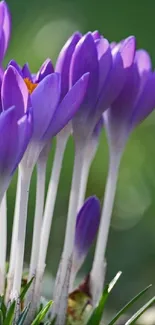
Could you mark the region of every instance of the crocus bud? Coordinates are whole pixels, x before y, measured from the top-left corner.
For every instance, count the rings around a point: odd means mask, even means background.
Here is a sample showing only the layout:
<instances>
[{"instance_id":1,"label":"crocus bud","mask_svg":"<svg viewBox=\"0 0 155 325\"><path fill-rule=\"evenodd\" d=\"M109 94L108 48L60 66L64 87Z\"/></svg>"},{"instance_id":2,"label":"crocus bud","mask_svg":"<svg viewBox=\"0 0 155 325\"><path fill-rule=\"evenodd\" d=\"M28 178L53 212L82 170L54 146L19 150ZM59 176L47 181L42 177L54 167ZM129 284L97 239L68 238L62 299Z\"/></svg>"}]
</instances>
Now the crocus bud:
<instances>
[{"instance_id":1,"label":"crocus bud","mask_svg":"<svg viewBox=\"0 0 155 325\"><path fill-rule=\"evenodd\" d=\"M93 241L94 240L98 230L100 219L100 202L94 195L86 200L83 206L80 210L77 216L76 226L75 239L73 256L72 273L74 274L74 278L84 261L88 253L88 251Z\"/></svg>"}]
</instances>

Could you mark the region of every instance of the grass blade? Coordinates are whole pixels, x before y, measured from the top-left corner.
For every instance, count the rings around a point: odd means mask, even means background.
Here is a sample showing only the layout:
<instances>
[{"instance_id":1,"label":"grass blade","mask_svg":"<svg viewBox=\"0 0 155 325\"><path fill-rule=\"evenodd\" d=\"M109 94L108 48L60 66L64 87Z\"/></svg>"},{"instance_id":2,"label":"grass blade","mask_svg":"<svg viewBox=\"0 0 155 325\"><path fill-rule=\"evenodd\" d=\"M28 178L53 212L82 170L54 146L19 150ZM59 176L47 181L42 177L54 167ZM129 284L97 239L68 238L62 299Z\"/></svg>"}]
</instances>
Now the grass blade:
<instances>
[{"instance_id":1,"label":"grass blade","mask_svg":"<svg viewBox=\"0 0 155 325\"><path fill-rule=\"evenodd\" d=\"M135 323L140 316L153 304L155 303L155 296L150 300L142 307L124 324L127 325L131 325L135 324Z\"/></svg>"},{"instance_id":2,"label":"grass blade","mask_svg":"<svg viewBox=\"0 0 155 325\"><path fill-rule=\"evenodd\" d=\"M20 295L20 300L21 302L24 298L26 294L34 279L34 277L32 277L32 278L24 287Z\"/></svg>"},{"instance_id":3,"label":"grass blade","mask_svg":"<svg viewBox=\"0 0 155 325\"><path fill-rule=\"evenodd\" d=\"M102 318L105 304L110 293L120 277L122 273L120 272L118 272L114 278L110 283L110 284L106 286L104 290L101 298L98 305L95 309L93 313L87 323L87 325L99 325Z\"/></svg>"},{"instance_id":4,"label":"grass blade","mask_svg":"<svg viewBox=\"0 0 155 325\"><path fill-rule=\"evenodd\" d=\"M14 316L15 307L16 303L17 302L13 301L9 308L9 310L7 312L6 317L4 321L4 325L12 325L13 320Z\"/></svg>"},{"instance_id":5,"label":"grass blade","mask_svg":"<svg viewBox=\"0 0 155 325\"><path fill-rule=\"evenodd\" d=\"M115 324L115 323L120 317L121 316L132 306L135 302L149 290L152 285L150 285L144 289L137 295L126 304L116 315L108 325L112 325Z\"/></svg>"},{"instance_id":6,"label":"grass blade","mask_svg":"<svg viewBox=\"0 0 155 325\"><path fill-rule=\"evenodd\" d=\"M25 307L25 308L21 314L17 322L17 325L23 325L28 313L30 306L30 302L29 305Z\"/></svg>"},{"instance_id":7,"label":"grass blade","mask_svg":"<svg viewBox=\"0 0 155 325\"><path fill-rule=\"evenodd\" d=\"M49 301L46 306L42 309L36 317L34 321L33 321L31 325L39 325L40 323L43 319L47 313L53 302L54 301Z\"/></svg>"}]
</instances>

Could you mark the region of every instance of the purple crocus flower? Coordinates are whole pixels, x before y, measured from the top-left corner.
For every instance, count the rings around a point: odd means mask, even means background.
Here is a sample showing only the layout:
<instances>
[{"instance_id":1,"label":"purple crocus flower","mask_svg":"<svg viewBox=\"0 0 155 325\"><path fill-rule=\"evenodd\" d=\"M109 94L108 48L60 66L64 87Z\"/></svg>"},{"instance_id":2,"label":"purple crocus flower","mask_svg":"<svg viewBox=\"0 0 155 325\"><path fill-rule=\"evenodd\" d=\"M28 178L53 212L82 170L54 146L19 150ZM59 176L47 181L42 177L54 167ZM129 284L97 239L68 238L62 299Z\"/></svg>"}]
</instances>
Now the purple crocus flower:
<instances>
[{"instance_id":1,"label":"purple crocus flower","mask_svg":"<svg viewBox=\"0 0 155 325\"><path fill-rule=\"evenodd\" d=\"M100 230L99 231L93 265L91 273L92 295L94 297L94 301L98 301L104 282L103 274L105 255L109 231L111 218L115 196L121 158L123 153L126 142L133 128L147 117L151 112L155 106L155 72L152 72L150 58L147 52L143 50L140 50L135 53L134 59L130 67L127 71L127 76L122 89L119 95L104 114L104 123L107 131L110 156L108 177L104 197L103 208L101 214ZM123 45L125 41L122 41L119 45L114 46L114 50Z\"/></svg>"},{"instance_id":2,"label":"purple crocus flower","mask_svg":"<svg viewBox=\"0 0 155 325\"><path fill-rule=\"evenodd\" d=\"M9 65L4 76L2 86L2 101L5 102L5 107L9 107L17 102L19 118L24 113L20 110L24 108L24 112L26 112L28 107L32 106L33 118L33 133L30 145L29 146L29 151L26 156L26 160L29 160L31 155L34 165L41 151L48 141L60 131L72 118L78 109L84 97L87 86L89 75L88 73L82 76L72 88L67 93L62 100L60 100L61 92L61 75L58 73L51 73L53 69L49 60L47 60L37 74L34 80L28 78L28 66L25 66L22 70L26 71L25 78L23 76L20 68L13 60ZM19 87L24 94L24 106L19 104L23 99L21 96L21 92L19 92ZM18 87L16 87L17 83Z\"/></svg>"},{"instance_id":3,"label":"purple crocus flower","mask_svg":"<svg viewBox=\"0 0 155 325\"><path fill-rule=\"evenodd\" d=\"M7 109L3 111L0 115L0 131L1 135L0 140L0 201L1 201L5 191L7 190L13 174L17 167L26 149L31 137L32 133L32 118L30 110L25 114L24 114L22 118L18 119L17 111L15 106L12 107Z\"/></svg>"},{"instance_id":4,"label":"purple crocus flower","mask_svg":"<svg viewBox=\"0 0 155 325\"><path fill-rule=\"evenodd\" d=\"M109 107L119 94L127 77L127 74L133 62L135 53L135 37L128 37L119 47L115 47L111 49L109 42L104 38L100 36L98 32L93 33L89 33L83 36L77 44L72 57L70 71L70 84L73 85L82 74L88 71L90 72L90 76L85 99L73 120L73 126L74 134L83 140L88 138L92 133L95 126L104 111Z\"/></svg>"},{"instance_id":5,"label":"purple crocus flower","mask_svg":"<svg viewBox=\"0 0 155 325\"><path fill-rule=\"evenodd\" d=\"M11 28L11 20L9 10L7 5L5 1L1 1L0 4L0 67L1 65L7 50L10 38Z\"/></svg>"},{"instance_id":6,"label":"purple crocus flower","mask_svg":"<svg viewBox=\"0 0 155 325\"><path fill-rule=\"evenodd\" d=\"M26 149L32 135L32 112L31 107L28 107L28 97L26 84L22 85L22 79L19 75L14 68L10 67L4 74L2 81L1 96L1 107L2 111L0 115L1 141L0 150L0 168L1 190L3 192L2 188L6 189L11 179L13 173L17 167Z\"/></svg>"},{"instance_id":7,"label":"purple crocus flower","mask_svg":"<svg viewBox=\"0 0 155 325\"><path fill-rule=\"evenodd\" d=\"M83 206L80 210L77 216L76 225L75 239L73 257L73 272L77 273L81 266L88 253L88 251L93 241L94 240L98 230L100 219L100 202L94 195L86 200Z\"/></svg>"},{"instance_id":8,"label":"purple crocus flower","mask_svg":"<svg viewBox=\"0 0 155 325\"><path fill-rule=\"evenodd\" d=\"M69 89L69 81L70 65L73 53L78 42L82 36L79 32L76 32L69 38L61 50L57 59L55 70L57 72L61 74L61 98L63 98L65 96Z\"/></svg>"},{"instance_id":9,"label":"purple crocus flower","mask_svg":"<svg viewBox=\"0 0 155 325\"><path fill-rule=\"evenodd\" d=\"M117 98L112 104L108 110L104 114L105 124L107 129L109 141L110 148L116 151L122 151L124 147L129 135L135 126L145 119L152 111L155 106L155 94L154 90L155 86L155 72L151 68L151 62L149 54L144 50L138 50L136 52L134 61L128 73L126 81L121 92Z\"/></svg>"},{"instance_id":10,"label":"purple crocus flower","mask_svg":"<svg viewBox=\"0 0 155 325\"><path fill-rule=\"evenodd\" d=\"M11 60L8 65L9 68L10 64L12 66L16 68L16 69L22 77L26 82L28 87L32 87L32 88L29 88L30 94L33 90L33 87L32 86L33 84L37 84L41 81L48 75L52 74L54 71L54 69L51 61L48 57L43 63L36 74L32 74L29 67L28 63L25 64L21 67L15 60Z\"/></svg>"}]
</instances>

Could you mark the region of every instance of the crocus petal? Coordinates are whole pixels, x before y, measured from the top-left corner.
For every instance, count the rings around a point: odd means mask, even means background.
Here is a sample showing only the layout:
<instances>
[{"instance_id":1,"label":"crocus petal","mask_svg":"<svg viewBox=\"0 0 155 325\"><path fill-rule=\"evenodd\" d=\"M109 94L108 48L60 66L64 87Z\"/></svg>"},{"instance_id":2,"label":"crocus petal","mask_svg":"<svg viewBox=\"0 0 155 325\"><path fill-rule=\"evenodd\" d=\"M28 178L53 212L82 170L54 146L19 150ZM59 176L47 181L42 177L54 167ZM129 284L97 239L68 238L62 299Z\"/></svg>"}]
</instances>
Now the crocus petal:
<instances>
[{"instance_id":1,"label":"crocus petal","mask_svg":"<svg viewBox=\"0 0 155 325\"><path fill-rule=\"evenodd\" d=\"M12 66L17 70L19 74L23 77L22 70L21 66L14 60L12 60L8 63L8 67L11 66Z\"/></svg>"},{"instance_id":2,"label":"crocus petal","mask_svg":"<svg viewBox=\"0 0 155 325\"><path fill-rule=\"evenodd\" d=\"M100 33L97 31L93 31L95 32L92 32L93 39L96 40L100 39L101 37Z\"/></svg>"},{"instance_id":3,"label":"crocus petal","mask_svg":"<svg viewBox=\"0 0 155 325\"><path fill-rule=\"evenodd\" d=\"M6 52L8 45L10 37L11 23L10 14L7 5L5 1L1 1L0 4L0 62L2 61Z\"/></svg>"},{"instance_id":4,"label":"crocus petal","mask_svg":"<svg viewBox=\"0 0 155 325\"><path fill-rule=\"evenodd\" d=\"M91 33L88 33L80 39L80 40L76 46L75 50L72 57L71 64L70 73L71 81L71 85L75 84L76 81L85 73L90 72L89 82L85 99L85 108L87 105L87 109L91 109L94 105L96 101L97 92L98 88L99 68L98 61L98 55L95 43Z\"/></svg>"},{"instance_id":5,"label":"crocus petal","mask_svg":"<svg viewBox=\"0 0 155 325\"><path fill-rule=\"evenodd\" d=\"M140 74L143 74L144 71L150 71L152 67L152 63L149 55L148 52L142 49L136 51L135 60L137 64L139 71Z\"/></svg>"},{"instance_id":6,"label":"crocus petal","mask_svg":"<svg viewBox=\"0 0 155 325\"><path fill-rule=\"evenodd\" d=\"M87 73L79 79L66 95L62 101L57 108L47 131L44 136L46 139L54 136L63 128L64 128L67 123L72 119L79 108L84 98L87 88L89 77L89 73Z\"/></svg>"},{"instance_id":7,"label":"crocus petal","mask_svg":"<svg viewBox=\"0 0 155 325\"><path fill-rule=\"evenodd\" d=\"M94 196L89 198L85 201L85 202L83 206L80 210L78 214L76 223L75 240L73 258L73 267L74 269L74 265L76 270L80 268L83 261L86 256L91 245L97 233L100 221L100 203L98 199Z\"/></svg>"},{"instance_id":8,"label":"crocus petal","mask_svg":"<svg viewBox=\"0 0 155 325\"><path fill-rule=\"evenodd\" d=\"M55 71L54 70L52 63L50 59L46 59L46 60L42 65L39 70L36 76L35 81L37 83L44 79L46 76L51 74Z\"/></svg>"},{"instance_id":9,"label":"crocus petal","mask_svg":"<svg viewBox=\"0 0 155 325\"><path fill-rule=\"evenodd\" d=\"M2 5L4 6L4 18L3 25L4 41L4 55L6 51L7 50L10 38L11 30L11 18L9 10L7 5L5 1L2 1Z\"/></svg>"},{"instance_id":10,"label":"crocus petal","mask_svg":"<svg viewBox=\"0 0 155 325\"><path fill-rule=\"evenodd\" d=\"M33 92L31 96L31 100L33 111L33 119L34 127L33 138L40 141L43 135L46 131L51 121L53 115L58 104L60 96L61 86L61 81L60 76L58 73L54 73L46 77L41 81Z\"/></svg>"},{"instance_id":11,"label":"crocus petal","mask_svg":"<svg viewBox=\"0 0 155 325\"><path fill-rule=\"evenodd\" d=\"M112 49L118 44L115 42L111 42L110 45L111 49Z\"/></svg>"},{"instance_id":12,"label":"crocus petal","mask_svg":"<svg viewBox=\"0 0 155 325\"><path fill-rule=\"evenodd\" d=\"M1 95L2 97L2 104L3 110L7 110L10 106L15 106L17 111L17 117L18 119L25 114L27 109L29 96L27 87L23 79L18 72L13 66L9 66L4 75L4 77L2 83Z\"/></svg>"},{"instance_id":13,"label":"crocus petal","mask_svg":"<svg viewBox=\"0 0 155 325\"><path fill-rule=\"evenodd\" d=\"M111 105L120 93L123 87L127 77L128 71L131 67L133 63L134 59L135 51L135 38L133 37L129 37L124 41L119 44L113 48L112 52L113 58L113 65L111 69L111 71L108 77L108 79L104 88L102 91L98 101L98 109L103 112L104 112L104 110L111 106Z\"/></svg>"},{"instance_id":14,"label":"crocus petal","mask_svg":"<svg viewBox=\"0 0 155 325\"><path fill-rule=\"evenodd\" d=\"M99 80L98 93L99 95L104 86L104 84L107 78L109 72L112 67L112 59L111 50L109 44L109 43L106 39L102 38L101 38L97 45L98 54L99 64Z\"/></svg>"},{"instance_id":15,"label":"crocus petal","mask_svg":"<svg viewBox=\"0 0 155 325\"><path fill-rule=\"evenodd\" d=\"M31 139L33 131L33 128L32 109L29 109L27 113L19 120L18 121L18 137L19 141L18 146L18 151L16 155L16 164L13 169L12 172L13 173L17 167L23 156Z\"/></svg>"},{"instance_id":16,"label":"crocus petal","mask_svg":"<svg viewBox=\"0 0 155 325\"><path fill-rule=\"evenodd\" d=\"M142 92L135 105L133 114L131 119L131 123L132 127L141 122L150 114L155 107L155 71L154 73L150 73L148 77Z\"/></svg>"},{"instance_id":17,"label":"crocus petal","mask_svg":"<svg viewBox=\"0 0 155 325\"><path fill-rule=\"evenodd\" d=\"M0 3L0 62L2 62L4 55L5 41L3 29L4 20L5 12L4 4L5 4L2 0Z\"/></svg>"},{"instance_id":18,"label":"crocus petal","mask_svg":"<svg viewBox=\"0 0 155 325\"><path fill-rule=\"evenodd\" d=\"M0 42L0 61L1 63L4 57L4 49L5 43L3 30L1 35Z\"/></svg>"},{"instance_id":19,"label":"crocus petal","mask_svg":"<svg viewBox=\"0 0 155 325\"><path fill-rule=\"evenodd\" d=\"M81 37L81 35L78 31L71 36L63 47L58 57L56 64L55 71L59 73L61 73L61 99L65 96L69 89L69 74L71 59L76 45L80 39Z\"/></svg>"},{"instance_id":20,"label":"crocus petal","mask_svg":"<svg viewBox=\"0 0 155 325\"><path fill-rule=\"evenodd\" d=\"M123 64L124 68L129 68L132 64L134 60L136 47L136 40L134 36L131 36L129 37L121 43L120 51L122 59L123 59Z\"/></svg>"},{"instance_id":21,"label":"crocus petal","mask_svg":"<svg viewBox=\"0 0 155 325\"><path fill-rule=\"evenodd\" d=\"M22 68L22 72L23 78L28 78L31 82L32 80L32 78L28 63L24 64L24 66Z\"/></svg>"},{"instance_id":22,"label":"crocus petal","mask_svg":"<svg viewBox=\"0 0 155 325\"><path fill-rule=\"evenodd\" d=\"M152 65L150 57L148 53L144 50L138 50L137 52L136 50L135 62L136 62L139 73L141 80L141 81L139 92L139 96L141 92L142 91L146 81L149 76L149 74L151 70Z\"/></svg>"},{"instance_id":23,"label":"crocus petal","mask_svg":"<svg viewBox=\"0 0 155 325\"><path fill-rule=\"evenodd\" d=\"M11 174L13 169L16 164L16 155L18 148L18 132L17 119L16 110L14 106L6 111L1 113L0 118L0 135L1 133L0 142L0 174Z\"/></svg>"},{"instance_id":24,"label":"crocus petal","mask_svg":"<svg viewBox=\"0 0 155 325\"><path fill-rule=\"evenodd\" d=\"M113 103L110 108L111 118L119 125L121 124L119 123L124 123L128 122L128 121L132 115L133 111L133 106L137 95L139 91L140 81L140 80L136 64L133 64L132 68L128 70L128 74L123 88L121 92L117 98Z\"/></svg>"},{"instance_id":25,"label":"crocus petal","mask_svg":"<svg viewBox=\"0 0 155 325\"><path fill-rule=\"evenodd\" d=\"M1 1L0 4L0 38L1 38L3 31L4 16L5 15L4 2L5 1Z\"/></svg>"}]
</instances>

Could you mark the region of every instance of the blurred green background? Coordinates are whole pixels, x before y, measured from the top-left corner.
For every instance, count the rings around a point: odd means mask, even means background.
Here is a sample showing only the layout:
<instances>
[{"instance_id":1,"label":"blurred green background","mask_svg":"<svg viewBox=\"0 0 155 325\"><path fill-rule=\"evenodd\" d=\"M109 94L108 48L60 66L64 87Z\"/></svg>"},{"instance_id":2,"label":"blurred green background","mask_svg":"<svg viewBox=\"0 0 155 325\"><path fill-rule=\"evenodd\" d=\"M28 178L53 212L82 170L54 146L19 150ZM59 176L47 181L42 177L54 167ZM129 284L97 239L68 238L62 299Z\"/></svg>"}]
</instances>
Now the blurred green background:
<instances>
[{"instance_id":1,"label":"blurred green background","mask_svg":"<svg viewBox=\"0 0 155 325\"><path fill-rule=\"evenodd\" d=\"M11 43L4 64L14 57L21 65L28 61L32 71L36 71L45 58L50 57L54 63L57 55L65 41L76 29L84 33L88 31L97 29L111 41L118 41L130 35L135 35L137 39L137 48L143 47L148 50L155 65L155 0L95 0L43 0L7 0L12 14L12 21L13 25ZM107 251L107 260L108 264L107 275L107 281L111 279L119 269L123 271L123 276L113 293L110 303L111 308L116 309L149 283L154 284L151 294L155 293L155 114L153 113L145 122L134 131L129 141L122 161L112 222ZM65 155L51 235L47 259L47 269L51 275L55 275L62 248L69 193L74 152L72 139L70 138ZM87 192L87 196L95 193L102 201L108 166L108 152L106 138L103 130L98 151L91 169ZM33 215L35 199L35 176L34 174L30 196L25 261L29 262L32 235ZM8 245L10 242L13 210L15 195L16 176L15 176L8 193L9 211L9 228ZM90 271L92 256L90 252L82 272ZM52 164L54 149L54 144L49 161L47 176L47 185ZM48 285L47 296L52 290L52 282Z\"/></svg>"}]
</instances>

